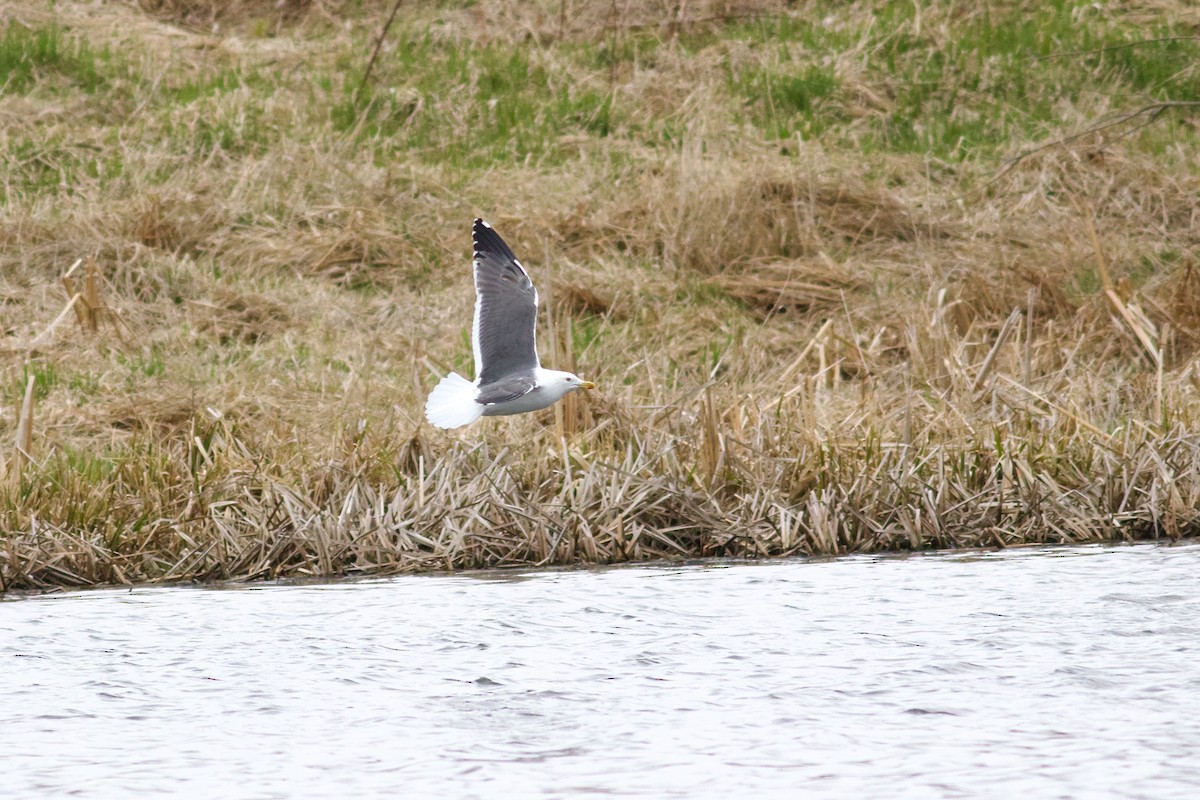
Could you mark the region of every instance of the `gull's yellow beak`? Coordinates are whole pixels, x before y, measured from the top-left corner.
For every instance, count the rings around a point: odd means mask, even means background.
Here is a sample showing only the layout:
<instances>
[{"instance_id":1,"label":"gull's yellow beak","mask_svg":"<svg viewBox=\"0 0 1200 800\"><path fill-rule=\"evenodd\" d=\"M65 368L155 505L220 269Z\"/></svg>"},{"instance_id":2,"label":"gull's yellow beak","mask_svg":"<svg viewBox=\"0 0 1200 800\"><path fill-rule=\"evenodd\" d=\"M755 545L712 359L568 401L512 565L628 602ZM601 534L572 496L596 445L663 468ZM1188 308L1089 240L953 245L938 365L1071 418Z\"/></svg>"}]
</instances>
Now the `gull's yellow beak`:
<instances>
[{"instance_id":1,"label":"gull's yellow beak","mask_svg":"<svg viewBox=\"0 0 1200 800\"><path fill-rule=\"evenodd\" d=\"M594 382L585 380L580 383L580 388L585 389L591 390L596 388L596 384Z\"/></svg>"}]
</instances>

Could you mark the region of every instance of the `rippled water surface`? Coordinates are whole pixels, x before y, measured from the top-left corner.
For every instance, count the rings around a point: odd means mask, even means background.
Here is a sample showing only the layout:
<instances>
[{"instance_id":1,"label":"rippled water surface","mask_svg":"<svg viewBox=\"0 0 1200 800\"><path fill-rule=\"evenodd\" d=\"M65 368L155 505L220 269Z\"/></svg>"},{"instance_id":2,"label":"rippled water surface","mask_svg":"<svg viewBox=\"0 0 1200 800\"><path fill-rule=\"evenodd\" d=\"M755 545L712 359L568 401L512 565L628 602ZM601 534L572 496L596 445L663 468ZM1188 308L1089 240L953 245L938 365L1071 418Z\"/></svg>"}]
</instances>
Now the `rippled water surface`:
<instances>
[{"instance_id":1,"label":"rippled water surface","mask_svg":"<svg viewBox=\"0 0 1200 800\"><path fill-rule=\"evenodd\" d=\"M24 598L0 602L0 797L368 797L854 797L1197 798L1200 786L1200 545L1065 549L998 554L501 574L229 589L153 588Z\"/></svg>"}]
</instances>

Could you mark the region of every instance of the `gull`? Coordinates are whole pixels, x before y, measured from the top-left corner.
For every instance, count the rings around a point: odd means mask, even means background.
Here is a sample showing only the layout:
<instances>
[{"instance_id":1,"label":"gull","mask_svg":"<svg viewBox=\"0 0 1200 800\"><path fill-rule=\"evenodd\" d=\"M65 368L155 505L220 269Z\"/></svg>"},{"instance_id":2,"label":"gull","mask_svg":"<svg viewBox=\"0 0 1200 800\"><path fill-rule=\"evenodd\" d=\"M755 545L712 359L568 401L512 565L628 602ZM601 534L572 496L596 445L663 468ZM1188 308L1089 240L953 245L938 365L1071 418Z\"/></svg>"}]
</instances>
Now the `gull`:
<instances>
[{"instance_id":1,"label":"gull","mask_svg":"<svg viewBox=\"0 0 1200 800\"><path fill-rule=\"evenodd\" d=\"M595 388L595 384L569 372L543 369L537 354L535 337L538 293L524 268L493 227L481 219L475 219L473 227L473 267L476 296L472 334L476 380L472 382L454 372L444 377L429 395L425 407L426 418L434 426L447 429L465 426L484 416L514 415L547 408L572 391Z\"/></svg>"}]
</instances>

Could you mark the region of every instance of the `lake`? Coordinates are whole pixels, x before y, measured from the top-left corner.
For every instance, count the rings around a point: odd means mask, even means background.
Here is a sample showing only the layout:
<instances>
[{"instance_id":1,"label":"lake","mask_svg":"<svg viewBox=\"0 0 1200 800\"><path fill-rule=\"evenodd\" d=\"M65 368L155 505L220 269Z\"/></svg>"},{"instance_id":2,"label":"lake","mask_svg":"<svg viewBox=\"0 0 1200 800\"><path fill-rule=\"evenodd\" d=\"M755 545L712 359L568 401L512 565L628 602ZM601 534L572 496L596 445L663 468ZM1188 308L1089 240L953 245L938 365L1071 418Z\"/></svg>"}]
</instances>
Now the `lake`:
<instances>
[{"instance_id":1,"label":"lake","mask_svg":"<svg viewBox=\"0 0 1200 800\"><path fill-rule=\"evenodd\" d=\"M1026 549L999 552L739 563L671 564L579 571L513 571L308 584L94 590L0 601L0 797L125 798L157 795L244 798L440 797L465 798L555 797L1152 798L1200 798L1200 544Z\"/></svg>"}]
</instances>

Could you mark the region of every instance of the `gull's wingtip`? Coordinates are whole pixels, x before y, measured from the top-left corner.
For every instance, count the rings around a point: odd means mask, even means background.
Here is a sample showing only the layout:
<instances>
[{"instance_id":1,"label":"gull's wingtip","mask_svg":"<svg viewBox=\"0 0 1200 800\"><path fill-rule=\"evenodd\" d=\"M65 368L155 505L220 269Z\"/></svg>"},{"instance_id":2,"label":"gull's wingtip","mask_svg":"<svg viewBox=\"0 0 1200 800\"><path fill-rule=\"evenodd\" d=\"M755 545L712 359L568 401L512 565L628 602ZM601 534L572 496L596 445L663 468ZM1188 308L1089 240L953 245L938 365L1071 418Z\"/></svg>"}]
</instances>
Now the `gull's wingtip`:
<instances>
[{"instance_id":1,"label":"gull's wingtip","mask_svg":"<svg viewBox=\"0 0 1200 800\"><path fill-rule=\"evenodd\" d=\"M492 227L486 220L476 217L472 227L472 240L476 254L480 250L481 244L489 239L490 235L494 235L494 231Z\"/></svg>"}]
</instances>

